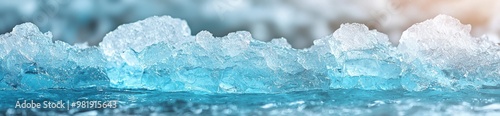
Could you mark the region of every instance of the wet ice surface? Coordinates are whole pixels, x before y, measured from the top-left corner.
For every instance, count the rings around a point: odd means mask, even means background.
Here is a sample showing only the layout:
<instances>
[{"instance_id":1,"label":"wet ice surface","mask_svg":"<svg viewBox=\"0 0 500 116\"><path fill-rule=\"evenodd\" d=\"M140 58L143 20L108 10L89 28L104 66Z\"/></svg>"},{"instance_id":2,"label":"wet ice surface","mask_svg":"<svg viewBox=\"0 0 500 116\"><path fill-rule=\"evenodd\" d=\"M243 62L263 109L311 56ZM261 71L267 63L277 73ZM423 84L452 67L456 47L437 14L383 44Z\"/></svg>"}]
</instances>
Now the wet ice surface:
<instances>
[{"instance_id":1,"label":"wet ice surface","mask_svg":"<svg viewBox=\"0 0 500 116\"><path fill-rule=\"evenodd\" d=\"M298 50L293 48L283 39L276 39L270 42L255 41L248 32L235 32L223 37L213 37L209 32L203 31L192 37L189 27L184 21L166 16L149 18L138 22L124 25L109 33L97 47L81 46L74 46L58 41L52 42L50 33L41 33L35 25L28 23L16 26L11 33L0 35L0 68L2 97L14 94L19 96L10 98L12 102L18 99L68 99L118 99L122 104L119 110L88 110L89 113L111 114L118 113L134 114L149 113L206 113L214 115L222 114L265 115L270 114L293 115L308 114L385 114L447 114L452 115L456 109L471 114L483 114L498 113L500 72L500 47L488 41L486 37L477 38L469 35L470 27L449 16L440 15L435 18L414 25L404 32L398 46L391 46L385 34L372 30L361 24L344 24L331 35L317 40L311 48ZM2 107L6 113L28 112L32 113L49 111L15 110L10 108L9 100L3 100ZM74 113L78 111L61 111L60 113ZM177 107L188 107L178 111ZM72 93L78 93L74 96L68 97ZM95 92L104 89L108 91ZM192 107L204 107L196 109Z\"/></svg>"}]
</instances>

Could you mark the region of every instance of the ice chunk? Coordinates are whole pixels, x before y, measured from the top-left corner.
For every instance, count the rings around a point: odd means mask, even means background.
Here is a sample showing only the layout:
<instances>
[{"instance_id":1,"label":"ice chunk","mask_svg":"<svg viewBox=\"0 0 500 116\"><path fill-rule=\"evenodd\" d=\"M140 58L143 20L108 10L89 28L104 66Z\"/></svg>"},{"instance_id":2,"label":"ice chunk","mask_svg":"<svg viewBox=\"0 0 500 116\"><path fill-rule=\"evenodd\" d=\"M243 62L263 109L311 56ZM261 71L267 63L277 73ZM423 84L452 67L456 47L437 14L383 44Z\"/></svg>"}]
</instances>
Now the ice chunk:
<instances>
[{"instance_id":1,"label":"ice chunk","mask_svg":"<svg viewBox=\"0 0 500 116\"><path fill-rule=\"evenodd\" d=\"M500 70L496 67L500 66L500 55L499 47L493 43L486 40L486 38L475 38L470 35L471 26L462 24L456 19L449 16L440 15L435 18L414 25L404 32L403 33L398 48L403 54L403 61L411 65L407 70L420 78L415 80L429 80L441 86L453 86L458 88L469 87L479 88L484 85L495 86L498 84L497 80L500 79Z\"/></svg>"},{"instance_id":2,"label":"ice chunk","mask_svg":"<svg viewBox=\"0 0 500 116\"><path fill-rule=\"evenodd\" d=\"M449 66L459 68L466 68L460 66L471 65L475 65L467 63L474 57L468 57L468 55L474 56L478 54L481 46L478 45L477 38L471 37L469 33L471 29L470 25L462 25L458 20L448 16L440 15L435 18L415 25L411 27L403 33L398 48L409 56L406 61L410 62L420 57L424 61L433 64L445 66Z\"/></svg>"},{"instance_id":3,"label":"ice chunk","mask_svg":"<svg viewBox=\"0 0 500 116\"><path fill-rule=\"evenodd\" d=\"M169 43L173 45L182 44L193 41L190 30L186 22L182 20L172 18L169 16L155 17L148 18L134 23L119 26L117 29L107 34L99 45L100 48L105 55L108 61L108 67L106 72L112 75L108 75L114 85L121 83L125 83L121 87L127 87L140 88L145 84L138 81L132 81L135 80L140 80L143 75L145 67L143 62L157 60L153 58L161 58L162 56L153 56L149 57L150 59L139 58L138 54L148 47L160 43ZM149 62L151 65L157 62ZM149 55L154 55L158 53L153 53ZM159 52L168 52L166 51L156 51ZM175 47L173 46L165 46L168 47ZM163 56L164 57L171 57L169 56Z\"/></svg>"},{"instance_id":4,"label":"ice chunk","mask_svg":"<svg viewBox=\"0 0 500 116\"><path fill-rule=\"evenodd\" d=\"M155 17L148 18L144 20L129 24L119 26L117 29L107 34L99 45L103 51L105 55L110 56L111 60L115 60L119 59L123 60L133 60L134 56L132 52L140 52L147 47L160 42L182 44L188 40L185 39L193 39L187 37L190 36L191 32L186 22L182 20L178 19L171 18L170 16L164 16L160 17L154 16ZM129 61L128 63L134 63L133 61Z\"/></svg>"},{"instance_id":5,"label":"ice chunk","mask_svg":"<svg viewBox=\"0 0 500 116\"><path fill-rule=\"evenodd\" d=\"M64 87L91 86L100 84L98 83L90 83L98 80L107 80L105 75L100 67L104 65L105 60L100 51L94 47L86 49L79 49L60 41L52 42L52 37L50 33L41 33L35 25L30 23L25 23L15 27L12 32L0 36L0 76L2 77L1 82L9 85L14 88L31 89L51 88L56 87Z\"/></svg>"},{"instance_id":6,"label":"ice chunk","mask_svg":"<svg viewBox=\"0 0 500 116\"><path fill-rule=\"evenodd\" d=\"M395 53L392 46L391 46L386 35L373 30L370 30L365 26L361 24L344 24L330 36L315 41L315 45L310 50L316 50L316 44L320 44L317 46L323 46L324 43L329 48L324 48L320 51L314 51L317 52L324 52L324 50L329 50L329 59L334 59L339 65L328 65L324 68L329 68L328 75L332 82L331 85L332 88L352 88L375 89L391 89L400 88L399 83L397 80L401 72L399 61L394 57Z\"/></svg>"}]
</instances>

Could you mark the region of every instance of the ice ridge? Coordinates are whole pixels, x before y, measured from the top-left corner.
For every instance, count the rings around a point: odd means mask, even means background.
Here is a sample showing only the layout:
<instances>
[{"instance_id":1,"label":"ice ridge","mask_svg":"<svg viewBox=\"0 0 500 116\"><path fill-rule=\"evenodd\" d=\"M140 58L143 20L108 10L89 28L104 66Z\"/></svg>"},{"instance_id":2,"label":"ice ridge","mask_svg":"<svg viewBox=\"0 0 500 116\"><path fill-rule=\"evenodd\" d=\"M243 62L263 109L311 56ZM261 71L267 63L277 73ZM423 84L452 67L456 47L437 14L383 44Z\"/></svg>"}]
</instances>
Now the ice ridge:
<instances>
[{"instance_id":1,"label":"ice ridge","mask_svg":"<svg viewBox=\"0 0 500 116\"><path fill-rule=\"evenodd\" d=\"M458 20L446 15L439 15L434 18L412 26L403 33L398 46L390 45L387 35L374 30L370 30L363 24L344 24L331 35L315 40L312 47L305 49L294 49L282 38L266 42L253 39L250 33L244 31L231 33L223 37L214 37L210 32L204 31L192 36L189 27L185 21L167 16L152 17L130 24L124 24L106 35L98 47L80 47L57 41L53 41L50 32L42 33L33 23L25 23L14 27L12 32L0 35L0 89L11 89L34 90L50 88L110 87L127 89L140 88L165 91L191 91L215 93L269 93L310 90L315 89L345 89L386 90L403 89L408 91L477 89L491 86L496 87L500 86L500 46L488 41L486 36L478 38L470 36L470 25L463 25Z\"/></svg>"}]
</instances>

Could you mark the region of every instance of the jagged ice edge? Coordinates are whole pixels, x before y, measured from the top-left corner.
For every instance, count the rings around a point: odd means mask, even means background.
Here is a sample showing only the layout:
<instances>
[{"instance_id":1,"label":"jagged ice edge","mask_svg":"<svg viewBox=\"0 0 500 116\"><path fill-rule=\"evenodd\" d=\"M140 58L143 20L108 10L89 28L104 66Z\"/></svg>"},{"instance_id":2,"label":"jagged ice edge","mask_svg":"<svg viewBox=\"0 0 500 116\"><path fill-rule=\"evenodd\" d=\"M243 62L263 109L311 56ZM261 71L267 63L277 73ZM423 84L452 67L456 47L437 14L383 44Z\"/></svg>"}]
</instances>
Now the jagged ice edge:
<instances>
[{"instance_id":1,"label":"jagged ice edge","mask_svg":"<svg viewBox=\"0 0 500 116\"><path fill-rule=\"evenodd\" d=\"M50 31L42 34L34 24L27 23L16 26L12 32L0 36L0 74L2 75L0 89L18 88L32 90L47 88L68 88L98 86L108 86L120 88L142 88L167 91L195 91L225 93L260 93L298 91L314 89L346 89L355 88L371 90L385 90L402 89L413 91L450 89L452 90L472 88L476 89L486 86L499 86L499 62L500 50L498 46L482 38L470 37L470 25L463 25L456 19L442 14L434 18L414 25L404 32L397 47L391 46L385 34L372 30L361 24L344 24L331 35L314 41L314 45L310 48L301 50L293 49L283 38L265 42L252 39L250 33L246 32L231 33L224 37L213 37L208 31L203 31L192 37L189 27L185 21L167 16L149 18L134 23L122 25L106 35L98 47L88 47L74 46L58 41L52 42Z\"/></svg>"}]
</instances>

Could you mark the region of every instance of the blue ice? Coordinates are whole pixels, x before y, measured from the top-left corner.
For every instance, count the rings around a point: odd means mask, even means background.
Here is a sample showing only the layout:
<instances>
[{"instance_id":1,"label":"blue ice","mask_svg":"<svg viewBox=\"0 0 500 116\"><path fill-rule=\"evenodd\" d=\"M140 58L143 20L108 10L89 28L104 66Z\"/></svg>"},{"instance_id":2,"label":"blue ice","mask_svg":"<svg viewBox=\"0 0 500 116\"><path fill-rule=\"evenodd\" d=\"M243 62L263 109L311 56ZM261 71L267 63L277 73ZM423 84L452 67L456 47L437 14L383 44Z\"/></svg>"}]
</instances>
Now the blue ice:
<instances>
[{"instance_id":1,"label":"blue ice","mask_svg":"<svg viewBox=\"0 0 500 116\"><path fill-rule=\"evenodd\" d=\"M49 88L70 88L107 87L131 89L146 89L164 91L187 91L213 93L276 93L322 89L394 90L401 89L409 91L478 89L486 87L499 87L500 81L500 46L488 41L487 37L471 37L470 32L471 26L462 24L451 16L440 15L434 18L412 26L402 34L399 45L391 45L386 34L371 30L363 24L344 24L331 35L315 40L312 47L305 49L294 49L282 38L273 39L270 43L253 39L251 33L243 31L231 33L223 37L214 37L209 31L203 31L193 36L186 21L166 16L155 16L134 23L121 25L115 30L107 34L98 46L70 45L60 41L53 41L51 32L43 33L33 23L26 23L16 26L12 32L0 35L0 89L9 90L13 89L34 90Z\"/></svg>"}]
</instances>

